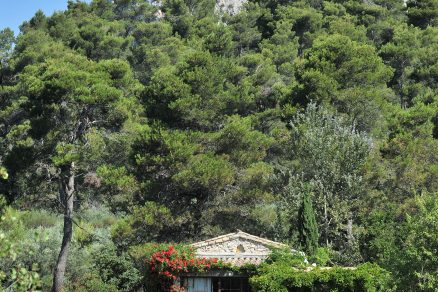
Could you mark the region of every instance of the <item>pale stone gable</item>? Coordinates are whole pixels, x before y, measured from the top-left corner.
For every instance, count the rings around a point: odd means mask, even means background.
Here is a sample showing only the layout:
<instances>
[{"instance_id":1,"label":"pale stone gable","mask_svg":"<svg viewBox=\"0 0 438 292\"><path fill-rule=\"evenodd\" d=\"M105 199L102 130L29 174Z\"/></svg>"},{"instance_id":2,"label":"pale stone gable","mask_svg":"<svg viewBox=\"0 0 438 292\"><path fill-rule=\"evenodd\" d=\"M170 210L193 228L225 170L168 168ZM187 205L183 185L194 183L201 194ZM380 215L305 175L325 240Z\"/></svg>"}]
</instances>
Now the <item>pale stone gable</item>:
<instances>
[{"instance_id":1,"label":"pale stone gable","mask_svg":"<svg viewBox=\"0 0 438 292\"><path fill-rule=\"evenodd\" d=\"M287 248L287 245L262 238L240 231L224 235L193 244L191 245L196 248L197 256L204 258L216 258L239 266L248 263L259 264L266 259L271 251L271 248Z\"/></svg>"}]
</instances>

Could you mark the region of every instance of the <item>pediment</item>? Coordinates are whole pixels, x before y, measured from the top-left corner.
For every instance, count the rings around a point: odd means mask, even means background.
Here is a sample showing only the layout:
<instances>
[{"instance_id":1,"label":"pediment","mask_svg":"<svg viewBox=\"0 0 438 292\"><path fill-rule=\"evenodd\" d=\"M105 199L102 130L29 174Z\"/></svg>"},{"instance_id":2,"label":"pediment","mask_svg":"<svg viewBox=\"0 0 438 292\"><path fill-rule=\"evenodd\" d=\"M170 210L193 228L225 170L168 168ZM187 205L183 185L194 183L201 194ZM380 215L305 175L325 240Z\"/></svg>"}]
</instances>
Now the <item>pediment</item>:
<instances>
[{"instance_id":1,"label":"pediment","mask_svg":"<svg viewBox=\"0 0 438 292\"><path fill-rule=\"evenodd\" d=\"M227 234L192 244L193 247L196 248L196 253L198 257L215 258L228 262L255 263L257 264L264 260L269 254L272 248L287 248L287 245L249 234L241 231L238 232Z\"/></svg>"}]
</instances>

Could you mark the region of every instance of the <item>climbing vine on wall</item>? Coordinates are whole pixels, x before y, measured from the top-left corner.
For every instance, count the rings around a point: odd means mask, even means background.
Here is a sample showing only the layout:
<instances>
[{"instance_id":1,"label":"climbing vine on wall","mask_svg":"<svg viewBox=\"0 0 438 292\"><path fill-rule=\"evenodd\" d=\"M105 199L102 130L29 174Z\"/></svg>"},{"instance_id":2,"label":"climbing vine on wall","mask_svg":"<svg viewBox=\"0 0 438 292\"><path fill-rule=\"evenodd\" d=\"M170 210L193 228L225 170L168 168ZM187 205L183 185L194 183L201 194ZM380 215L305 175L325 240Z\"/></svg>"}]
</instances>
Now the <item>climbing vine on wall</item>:
<instances>
[{"instance_id":1,"label":"climbing vine on wall","mask_svg":"<svg viewBox=\"0 0 438 292\"><path fill-rule=\"evenodd\" d=\"M264 263L259 266L247 266L239 267L224 263L216 259L196 258L195 251L192 247L185 245L151 244L147 244L141 247L143 256L145 275L145 287L150 291L165 291L176 292L185 291L184 287L180 287L177 279L186 273L203 273L212 270L230 270L247 275L250 279L250 283L254 291L279 292L301 289L312 291L378 291L391 289L388 285L389 273L375 264L366 263L354 268L313 266L308 263L304 254L300 253L293 253L289 250L274 250Z\"/></svg>"},{"instance_id":2,"label":"climbing vine on wall","mask_svg":"<svg viewBox=\"0 0 438 292\"><path fill-rule=\"evenodd\" d=\"M148 279L149 285L155 287L159 286L166 291L178 291L179 287L174 286L175 282L180 275L186 273L198 273L205 272L211 269L221 269L228 266L216 259L196 258L194 249L192 247L184 245L174 245L152 244L146 247L146 278Z\"/></svg>"}]
</instances>

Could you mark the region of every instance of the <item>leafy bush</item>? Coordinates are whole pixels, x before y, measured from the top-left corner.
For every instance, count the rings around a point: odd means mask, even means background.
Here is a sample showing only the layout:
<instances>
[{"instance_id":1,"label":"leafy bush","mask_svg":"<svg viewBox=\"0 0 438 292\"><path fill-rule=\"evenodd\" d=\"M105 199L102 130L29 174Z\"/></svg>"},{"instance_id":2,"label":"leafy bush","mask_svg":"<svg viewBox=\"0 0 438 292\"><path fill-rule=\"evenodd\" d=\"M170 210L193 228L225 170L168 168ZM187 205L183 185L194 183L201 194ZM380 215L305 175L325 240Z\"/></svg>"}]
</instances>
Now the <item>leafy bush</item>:
<instances>
[{"instance_id":1,"label":"leafy bush","mask_svg":"<svg viewBox=\"0 0 438 292\"><path fill-rule=\"evenodd\" d=\"M26 227L27 228L31 228L29 229L40 227L52 227L56 225L59 221L59 220L56 215L47 211L43 210L38 210L36 211L32 211L24 212L22 219L23 223Z\"/></svg>"},{"instance_id":2,"label":"leafy bush","mask_svg":"<svg viewBox=\"0 0 438 292\"><path fill-rule=\"evenodd\" d=\"M92 209L83 214L78 214L85 221L79 221L74 234L71 250L75 256L68 259L69 267L66 272L66 291L105 291L132 290L130 285L125 282L139 282L139 276L134 277L135 272L127 274L120 271L127 270L133 265L127 257L117 255L110 239L109 222L113 221L111 214L103 210ZM13 256L0 256L0 269L7 272L4 276L6 286L15 277L23 283L31 281L29 277L37 274L30 272L26 274L21 268L25 268L29 271L37 269L39 276L38 283L40 283L43 291L48 291L52 285L53 275L53 266L59 253L59 244L62 239L62 225L61 218L53 215L46 211L19 211L7 208L0 223L0 230L9 241L14 243L12 247ZM123 267L118 270L118 265ZM106 271L113 269L111 273ZM4 245L1 240L0 245ZM105 272L102 267L106 268Z\"/></svg>"},{"instance_id":3,"label":"leafy bush","mask_svg":"<svg viewBox=\"0 0 438 292\"><path fill-rule=\"evenodd\" d=\"M98 275L94 274L86 274L80 281L73 283L69 283L67 291L76 291L99 292L114 292L119 291L115 285L108 283L104 283L104 282Z\"/></svg>"},{"instance_id":4,"label":"leafy bush","mask_svg":"<svg viewBox=\"0 0 438 292\"><path fill-rule=\"evenodd\" d=\"M117 289L117 291L136 291L141 285L141 273L134 266L132 261L127 254L123 253L118 255L114 245L105 245L93 253L93 257L94 269L104 283L111 285Z\"/></svg>"},{"instance_id":5,"label":"leafy bush","mask_svg":"<svg viewBox=\"0 0 438 292\"><path fill-rule=\"evenodd\" d=\"M5 209L3 204L4 200L0 194L0 288L5 291L37 291L41 284L40 276L36 271L38 266L34 264L26 265L17 260L17 255L23 252L23 249L15 243L18 235L22 232L23 223L19 219L19 213L9 207Z\"/></svg>"},{"instance_id":6,"label":"leafy bush","mask_svg":"<svg viewBox=\"0 0 438 292\"><path fill-rule=\"evenodd\" d=\"M284 252L276 252L264 263L258 268L256 274L249 279L254 291L284 292L300 290L298 291L380 291L388 288L389 278L389 273L375 264L366 263L356 268L334 267L314 267L306 265L302 255L288 255Z\"/></svg>"},{"instance_id":7,"label":"leafy bush","mask_svg":"<svg viewBox=\"0 0 438 292\"><path fill-rule=\"evenodd\" d=\"M311 263L315 263L319 266L326 266L330 261L330 252L329 248L322 247L318 247L314 255L309 259Z\"/></svg>"}]
</instances>

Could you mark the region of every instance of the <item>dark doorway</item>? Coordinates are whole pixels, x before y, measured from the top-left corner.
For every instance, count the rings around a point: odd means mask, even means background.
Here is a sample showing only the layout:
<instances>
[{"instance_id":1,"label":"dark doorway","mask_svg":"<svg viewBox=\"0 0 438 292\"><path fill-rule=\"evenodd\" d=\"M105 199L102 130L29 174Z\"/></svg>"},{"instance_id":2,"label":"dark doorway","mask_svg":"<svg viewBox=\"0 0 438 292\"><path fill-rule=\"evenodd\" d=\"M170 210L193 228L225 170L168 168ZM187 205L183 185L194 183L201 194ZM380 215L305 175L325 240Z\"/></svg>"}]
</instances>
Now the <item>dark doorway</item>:
<instances>
[{"instance_id":1,"label":"dark doorway","mask_svg":"<svg viewBox=\"0 0 438 292\"><path fill-rule=\"evenodd\" d=\"M222 277L220 278L213 278L212 280L213 292L250 292L251 290L249 285L248 278L230 277Z\"/></svg>"}]
</instances>

